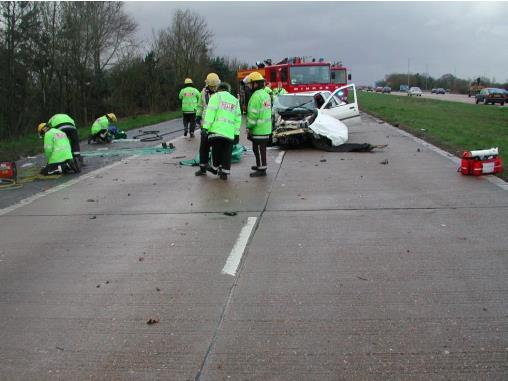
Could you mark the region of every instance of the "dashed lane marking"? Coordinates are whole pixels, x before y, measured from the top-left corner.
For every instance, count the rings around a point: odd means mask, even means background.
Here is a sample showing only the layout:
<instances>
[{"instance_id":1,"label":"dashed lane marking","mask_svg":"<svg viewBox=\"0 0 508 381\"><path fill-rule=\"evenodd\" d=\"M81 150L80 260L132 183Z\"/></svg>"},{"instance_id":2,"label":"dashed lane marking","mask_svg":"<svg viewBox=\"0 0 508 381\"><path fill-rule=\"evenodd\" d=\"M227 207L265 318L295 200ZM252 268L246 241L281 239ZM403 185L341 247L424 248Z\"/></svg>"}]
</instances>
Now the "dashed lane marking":
<instances>
[{"instance_id":1,"label":"dashed lane marking","mask_svg":"<svg viewBox=\"0 0 508 381\"><path fill-rule=\"evenodd\" d=\"M226 275L236 276L237 271L249 239L258 217L248 217L246 224L243 226L226 262L226 263L222 270L222 274L228 274Z\"/></svg>"}]
</instances>

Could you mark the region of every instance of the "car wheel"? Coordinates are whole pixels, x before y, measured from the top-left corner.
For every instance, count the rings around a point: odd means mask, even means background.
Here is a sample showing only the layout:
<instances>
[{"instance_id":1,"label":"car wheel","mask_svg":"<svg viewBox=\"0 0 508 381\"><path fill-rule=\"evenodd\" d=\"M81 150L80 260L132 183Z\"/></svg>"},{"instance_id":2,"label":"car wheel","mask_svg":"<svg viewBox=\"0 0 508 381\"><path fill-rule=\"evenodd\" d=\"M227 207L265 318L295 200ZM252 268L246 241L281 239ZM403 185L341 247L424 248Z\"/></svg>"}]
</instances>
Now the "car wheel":
<instances>
[{"instance_id":1,"label":"car wheel","mask_svg":"<svg viewBox=\"0 0 508 381\"><path fill-rule=\"evenodd\" d=\"M477 104L479 104L479 100L477 97L475 100L476 105Z\"/></svg>"},{"instance_id":2,"label":"car wheel","mask_svg":"<svg viewBox=\"0 0 508 381\"><path fill-rule=\"evenodd\" d=\"M488 105L489 101L488 103L487 98L484 98L484 104L487 105Z\"/></svg>"},{"instance_id":3,"label":"car wheel","mask_svg":"<svg viewBox=\"0 0 508 381\"><path fill-rule=\"evenodd\" d=\"M504 106L504 102L501 102L500 105L503 106Z\"/></svg>"}]
</instances>

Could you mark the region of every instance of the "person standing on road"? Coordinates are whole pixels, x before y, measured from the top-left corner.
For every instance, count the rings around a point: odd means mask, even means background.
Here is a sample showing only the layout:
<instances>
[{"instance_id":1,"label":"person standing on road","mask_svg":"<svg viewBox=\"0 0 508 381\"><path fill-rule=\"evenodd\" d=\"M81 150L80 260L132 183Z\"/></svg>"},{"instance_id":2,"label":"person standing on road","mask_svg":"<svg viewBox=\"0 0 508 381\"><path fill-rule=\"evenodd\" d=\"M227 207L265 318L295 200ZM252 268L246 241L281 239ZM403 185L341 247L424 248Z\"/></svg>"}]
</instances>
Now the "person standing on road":
<instances>
[{"instance_id":1,"label":"person standing on road","mask_svg":"<svg viewBox=\"0 0 508 381\"><path fill-rule=\"evenodd\" d=\"M114 134L117 130L116 127L117 119L115 113L109 113L105 115L96 119L91 128L91 139L95 140L96 142L109 143L113 140Z\"/></svg>"},{"instance_id":2,"label":"person standing on road","mask_svg":"<svg viewBox=\"0 0 508 381\"><path fill-rule=\"evenodd\" d=\"M238 144L241 124L241 111L238 99L229 93L229 86L222 82L218 87L217 93L213 94L209 101L206 114L204 121L203 128L207 130L209 144L212 146L212 160L211 173L217 173L222 180L226 180L230 172L233 144Z\"/></svg>"},{"instance_id":3,"label":"person standing on road","mask_svg":"<svg viewBox=\"0 0 508 381\"><path fill-rule=\"evenodd\" d=\"M207 110L207 106L210 98L217 90L221 82L219 76L215 73L209 73L205 80L205 87L201 92L200 100L197 107L196 118L197 124L201 125L201 120L205 118ZM209 162L210 146L208 140L206 127L203 125L201 128L201 135L199 152L200 162L200 169L194 173L197 176L201 176L206 175L206 171L211 169Z\"/></svg>"},{"instance_id":4,"label":"person standing on road","mask_svg":"<svg viewBox=\"0 0 508 381\"><path fill-rule=\"evenodd\" d=\"M179 94L179 98L182 103L183 122L184 128L184 136L187 136L187 133L190 132L190 137L193 138L196 124L196 114L197 108L200 98L200 92L193 86L193 82L191 78L186 78L184 81L184 86Z\"/></svg>"},{"instance_id":5,"label":"person standing on road","mask_svg":"<svg viewBox=\"0 0 508 381\"><path fill-rule=\"evenodd\" d=\"M79 137L75 123L73 119L69 115L65 114L55 114L49 119L48 124L49 128L54 128L58 129L66 134L70 142L73 156L75 158L83 165L83 159L80 152L80 146Z\"/></svg>"},{"instance_id":6,"label":"person standing on road","mask_svg":"<svg viewBox=\"0 0 508 381\"><path fill-rule=\"evenodd\" d=\"M247 80L248 86L252 89L253 93L249 101L247 108L247 123L248 139L252 141L252 145L256 160L256 165L250 168L255 171L249 174L252 177L266 176L267 166L266 154L267 148L272 132L271 105L271 99L264 89L264 79L261 74L257 72L250 73Z\"/></svg>"},{"instance_id":7,"label":"person standing on road","mask_svg":"<svg viewBox=\"0 0 508 381\"><path fill-rule=\"evenodd\" d=\"M67 173L71 171L77 173L80 171L76 164L72 154L71 146L67 135L62 131L56 128L52 128L46 123L40 123L37 128L40 137L44 139L44 153L47 160L47 165L41 170L41 174L46 175L50 175Z\"/></svg>"}]
</instances>

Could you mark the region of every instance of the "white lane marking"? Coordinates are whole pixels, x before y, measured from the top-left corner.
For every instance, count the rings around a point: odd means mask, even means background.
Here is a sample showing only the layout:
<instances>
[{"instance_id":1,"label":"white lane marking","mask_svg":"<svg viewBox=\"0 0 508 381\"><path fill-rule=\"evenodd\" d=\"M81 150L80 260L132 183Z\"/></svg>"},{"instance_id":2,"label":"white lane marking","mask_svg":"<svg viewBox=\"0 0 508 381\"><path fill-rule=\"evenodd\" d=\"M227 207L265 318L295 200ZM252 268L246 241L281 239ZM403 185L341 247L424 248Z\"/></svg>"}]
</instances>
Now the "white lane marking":
<instances>
[{"instance_id":1,"label":"white lane marking","mask_svg":"<svg viewBox=\"0 0 508 381\"><path fill-rule=\"evenodd\" d=\"M222 274L226 274L228 275L235 276L242 257L248 241L257 220L257 217L248 217L247 221L240 232L237 240L234 245L228 258L222 270Z\"/></svg>"},{"instance_id":2,"label":"white lane marking","mask_svg":"<svg viewBox=\"0 0 508 381\"><path fill-rule=\"evenodd\" d=\"M84 180L92 178L98 174L115 167L125 162L125 160L130 160L135 158L140 155L134 155L126 157L119 161L98 169L88 173L87 174L65 182L47 190L35 194L25 199L24 199L13 205L2 209L0 209L0 216L4 215L17 209L30 204L35 201L45 196L56 192L69 187L78 183ZM184 138L183 135L179 137L168 141L165 143L175 142ZM160 143L159 143L153 147L157 147Z\"/></svg>"},{"instance_id":3,"label":"white lane marking","mask_svg":"<svg viewBox=\"0 0 508 381\"><path fill-rule=\"evenodd\" d=\"M285 154L285 151L281 151L278 155L275 161L276 164L281 164L282 161Z\"/></svg>"},{"instance_id":4,"label":"white lane marking","mask_svg":"<svg viewBox=\"0 0 508 381\"><path fill-rule=\"evenodd\" d=\"M452 154L441 149L407 132L389 124L385 122L384 125L390 128L395 130L402 135L409 138L417 143L418 143L444 157L447 158L457 165L461 165L461 159ZM493 175L489 175L484 177L485 179L504 190L508 192L508 183L501 179Z\"/></svg>"}]
</instances>

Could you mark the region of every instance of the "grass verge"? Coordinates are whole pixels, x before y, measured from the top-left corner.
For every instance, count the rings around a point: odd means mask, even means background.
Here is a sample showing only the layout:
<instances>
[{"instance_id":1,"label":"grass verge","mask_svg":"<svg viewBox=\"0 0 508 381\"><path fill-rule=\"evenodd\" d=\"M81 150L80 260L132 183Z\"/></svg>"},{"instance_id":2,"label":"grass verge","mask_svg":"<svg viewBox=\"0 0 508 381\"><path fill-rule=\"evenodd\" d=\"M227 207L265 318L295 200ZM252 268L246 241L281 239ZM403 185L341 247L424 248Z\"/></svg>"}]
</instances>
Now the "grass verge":
<instances>
[{"instance_id":1,"label":"grass verge","mask_svg":"<svg viewBox=\"0 0 508 381\"><path fill-rule=\"evenodd\" d=\"M0 142L0 161L14 161L27 156L32 156L43 152L43 143L36 133L34 128L34 134L32 134L15 139ZM119 119L118 127L125 131L146 126L151 125L181 117L181 111L172 111L159 114L140 115ZM90 127L79 127L78 132L81 141L86 140L90 133Z\"/></svg>"},{"instance_id":2,"label":"grass verge","mask_svg":"<svg viewBox=\"0 0 508 381\"><path fill-rule=\"evenodd\" d=\"M483 149L498 147L505 168L508 160L508 108L486 105L479 105L428 99L423 98L359 92L358 97L360 110L368 113L458 156L465 150ZM500 177L508 181L507 170Z\"/></svg>"}]
</instances>

